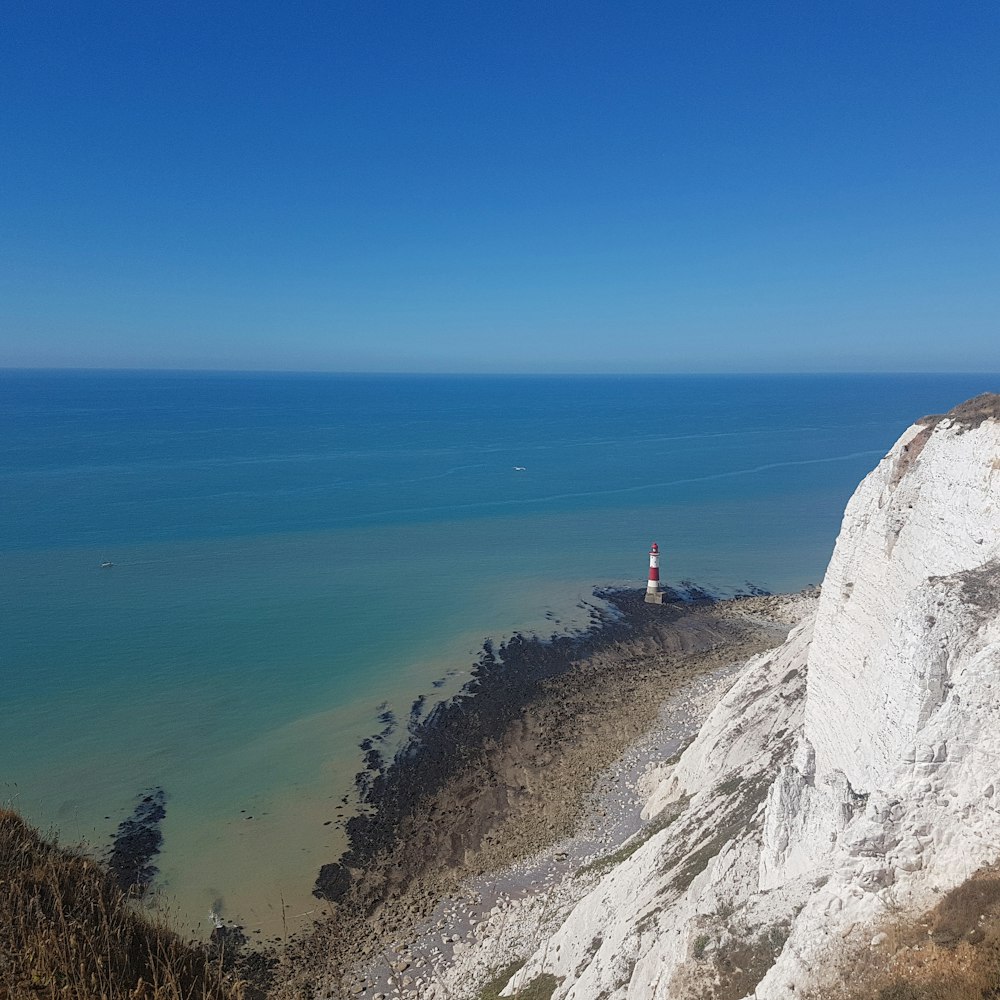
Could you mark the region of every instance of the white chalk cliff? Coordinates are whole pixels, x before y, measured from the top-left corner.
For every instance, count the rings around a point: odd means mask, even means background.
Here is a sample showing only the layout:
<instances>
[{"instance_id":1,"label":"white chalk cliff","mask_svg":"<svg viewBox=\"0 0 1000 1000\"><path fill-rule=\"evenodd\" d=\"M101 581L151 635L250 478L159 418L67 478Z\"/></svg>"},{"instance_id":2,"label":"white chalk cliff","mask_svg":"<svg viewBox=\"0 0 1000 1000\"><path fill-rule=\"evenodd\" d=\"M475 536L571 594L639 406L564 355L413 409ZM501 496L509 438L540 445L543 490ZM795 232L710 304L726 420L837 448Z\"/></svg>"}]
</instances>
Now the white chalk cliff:
<instances>
[{"instance_id":1,"label":"white chalk cliff","mask_svg":"<svg viewBox=\"0 0 1000 1000\"><path fill-rule=\"evenodd\" d=\"M505 996L546 972L560 980L554 996L591 1000L675 998L718 991L769 1000L790 1000L818 981L845 945L869 941L888 911L924 909L980 867L1000 855L1000 398L989 394L910 427L856 491L848 506L818 604L780 648L751 660L677 763L657 771L646 812L675 818L633 854L599 879L508 985Z\"/></svg>"}]
</instances>

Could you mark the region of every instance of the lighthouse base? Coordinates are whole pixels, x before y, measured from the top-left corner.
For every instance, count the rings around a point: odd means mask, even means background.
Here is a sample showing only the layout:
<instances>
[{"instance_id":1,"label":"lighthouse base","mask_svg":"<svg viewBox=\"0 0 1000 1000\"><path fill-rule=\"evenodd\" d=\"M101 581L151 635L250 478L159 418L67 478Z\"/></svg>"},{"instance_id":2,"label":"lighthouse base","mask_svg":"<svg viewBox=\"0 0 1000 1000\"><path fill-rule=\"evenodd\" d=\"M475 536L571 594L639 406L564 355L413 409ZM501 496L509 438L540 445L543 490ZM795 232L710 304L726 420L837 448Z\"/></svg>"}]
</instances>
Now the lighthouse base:
<instances>
[{"instance_id":1,"label":"lighthouse base","mask_svg":"<svg viewBox=\"0 0 1000 1000\"><path fill-rule=\"evenodd\" d=\"M662 590L650 591L648 589L644 597L645 603L662 604L664 599L664 594Z\"/></svg>"}]
</instances>

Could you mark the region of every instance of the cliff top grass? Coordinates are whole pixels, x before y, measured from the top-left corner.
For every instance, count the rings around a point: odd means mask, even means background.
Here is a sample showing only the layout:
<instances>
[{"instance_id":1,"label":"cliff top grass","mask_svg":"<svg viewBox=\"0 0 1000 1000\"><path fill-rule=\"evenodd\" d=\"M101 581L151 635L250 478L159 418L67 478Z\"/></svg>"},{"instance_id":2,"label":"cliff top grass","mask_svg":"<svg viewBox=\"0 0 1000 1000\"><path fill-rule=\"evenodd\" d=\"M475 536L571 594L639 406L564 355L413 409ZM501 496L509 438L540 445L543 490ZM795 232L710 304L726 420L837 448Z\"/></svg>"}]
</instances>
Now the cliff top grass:
<instances>
[{"instance_id":1,"label":"cliff top grass","mask_svg":"<svg viewBox=\"0 0 1000 1000\"><path fill-rule=\"evenodd\" d=\"M988 420L1000 421L1000 394L987 392L976 396L958 405L944 414L933 414L922 417L914 423L922 429L902 447L902 451L896 462L891 481L893 486L897 485L919 456L935 429L942 421L949 420L959 433L977 428Z\"/></svg>"},{"instance_id":2,"label":"cliff top grass","mask_svg":"<svg viewBox=\"0 0 1000 1000\"><path fill-rule=\"evenodd\" d=\"M987 392L978 395L958 405L944 414L934 414L925 416L916 421L917 424L932 428L945 419L951 420L955 425L965 429L975 429L987 420L1000 420L1000 394Z\"/></svg>"},{"instance_id":3,"label":"cliff top grass","mask_svg":"<svg viewBox=\"0 0 1000 1000\"><path fill-rule=\"evenodd\" d=\"M243 1000L244 988L226 969L225 956L186 941L168 927L140 911L103 865L84 855L46 840L14 811L0 808L0 995L7 1000L158 1000Z\"/></svg>"},{"instance_id":4,"label":"cliff top grass","mask_svg":"<svg viewBox=\"0 0 1000 1000\"><path fill-rule=\"evenodd\" d=\"M870 947L864 946L834 958L835 967L827 986L803 994L803 1000L991 1000L1000 994L1000 869L990 867L979 871L943 896L936 906L917 919L887 918Z\"/></svg>"}]
</instances>

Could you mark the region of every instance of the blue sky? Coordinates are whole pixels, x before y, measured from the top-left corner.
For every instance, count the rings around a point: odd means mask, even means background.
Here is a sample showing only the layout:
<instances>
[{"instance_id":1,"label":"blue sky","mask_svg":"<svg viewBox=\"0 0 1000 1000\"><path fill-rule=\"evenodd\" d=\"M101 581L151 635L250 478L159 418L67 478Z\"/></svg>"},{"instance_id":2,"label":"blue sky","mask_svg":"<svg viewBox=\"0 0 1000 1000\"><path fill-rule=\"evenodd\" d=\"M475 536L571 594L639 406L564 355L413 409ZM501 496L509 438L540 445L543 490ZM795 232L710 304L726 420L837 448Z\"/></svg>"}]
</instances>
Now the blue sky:
<instances>
[{"instance_id":1,"label":"blue sky","mask_svg":"<svg viewBox=\"0 0 1000 1000\"><path fill-rule=\"evenodd\" d=\"M297 3L57 3L9 0L0 27L0 365L406 371L656 371L1000 370L1000 5L986 2L856 2L852 0L700 0L654 3L479 0Z\"/></svg>"}]
</instances>

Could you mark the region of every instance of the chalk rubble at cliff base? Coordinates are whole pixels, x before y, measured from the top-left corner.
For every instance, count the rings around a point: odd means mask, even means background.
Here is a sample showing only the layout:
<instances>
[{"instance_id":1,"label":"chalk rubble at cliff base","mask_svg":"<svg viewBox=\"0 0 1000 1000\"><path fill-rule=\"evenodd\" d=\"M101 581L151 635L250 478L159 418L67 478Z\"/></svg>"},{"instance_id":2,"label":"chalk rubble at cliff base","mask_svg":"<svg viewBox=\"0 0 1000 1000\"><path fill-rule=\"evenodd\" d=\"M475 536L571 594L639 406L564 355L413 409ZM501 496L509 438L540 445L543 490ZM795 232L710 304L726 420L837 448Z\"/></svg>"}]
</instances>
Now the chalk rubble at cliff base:
<instances>
[{"instance_id":1,"label":"chalk rubble at cliff base","mask_svg":"<svg viewBox=\"0 0 1000 1000\"><path fill-rule=\"evenodd\" d=\"M534 982L556 983L553 997L610 1000L720 996L788 1000L819 984L848 948L866 946L889 913L920 912L1000 854L1000 613L1000 396L988 394L908 429L850 500L817 605L778 648L750 660L675 765L661 765L651 776L645 813L662 828L630 855L573 892L557 887L547 895L545 920L536 917L534 949L502 993L511 996ZM431 989L432 995L463 995L485 968L503 969L515 957L503 932L457 950L454 966ZM496 913L484 917L484 929L500 926Z\"/></svg>"}]
</instances>

